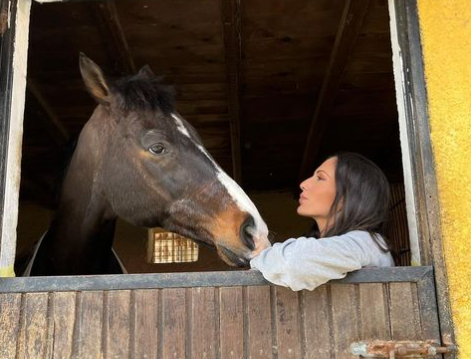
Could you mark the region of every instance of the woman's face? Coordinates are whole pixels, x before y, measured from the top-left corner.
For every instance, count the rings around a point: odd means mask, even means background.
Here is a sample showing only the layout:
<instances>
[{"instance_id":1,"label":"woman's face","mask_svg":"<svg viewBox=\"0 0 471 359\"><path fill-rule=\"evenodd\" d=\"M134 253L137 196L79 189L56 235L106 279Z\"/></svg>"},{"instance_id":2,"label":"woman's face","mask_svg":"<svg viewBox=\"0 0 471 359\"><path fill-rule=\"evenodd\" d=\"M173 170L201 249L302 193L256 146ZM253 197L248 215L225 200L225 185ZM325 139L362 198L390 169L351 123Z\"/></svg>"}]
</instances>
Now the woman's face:
<instances>
[{"instance_id":1,"label":"woman's face","mask_svg":"<svg viewBox=\"0 0 471 359\"><path fill-rule=\"evenodd\" d=\"M327 160L318 168L316 170L313 176L302 182L300 186L302 190L299 201L300 204L297 210L299 215L315 219L320 226L322 220L326 220L334 200L336 193L335 173L336 169L337 158L334 157Z\"/></svg>"}]
</instances>

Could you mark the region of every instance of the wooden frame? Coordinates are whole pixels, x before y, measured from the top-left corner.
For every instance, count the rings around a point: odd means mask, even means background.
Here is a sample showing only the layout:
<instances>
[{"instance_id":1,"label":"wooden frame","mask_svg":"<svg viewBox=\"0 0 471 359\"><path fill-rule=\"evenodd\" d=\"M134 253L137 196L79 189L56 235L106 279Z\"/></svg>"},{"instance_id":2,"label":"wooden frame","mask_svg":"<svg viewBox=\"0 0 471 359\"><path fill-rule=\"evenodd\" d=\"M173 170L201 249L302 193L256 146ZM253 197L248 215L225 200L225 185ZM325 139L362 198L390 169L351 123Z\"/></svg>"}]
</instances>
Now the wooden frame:
<instances>
[{"instance_id":1,"label":"wooden frame","mask_svg":"<svg viewBox=\"0 0 471 359\"><path fill-rule=\"evenodd\" d=\"M125 276L109 275L79 276L37 277L28 277L4 279L0 282L0 293L58 292L63 291L110 290L153 289L164 288L218 287L251 286L270 285L263 277L259 271L248 270L248 271L189 272L145 274L130 274ZM392 268L367 268L351 273L345 279L331 281L330 283L342 283L346 284L365 283L373 283L408 282L419 283L424 280L426 281L433 280L433 267L394 267Z\"/></svg>"},{"instance_id":2,"label":"wooden frame","mask_svg":"<svg viewBox=\"0 0 471 359\"><path fill-rule=\"evenodd\" d=\"M414 262L419 265L434 265L441 330L442 336L447 336L453 340L453 329L447 287L447 280L441 248L441 235L437 185L436 181L427 112L427 99L423 67L417 4L417 0L389 0L394 61L394 68L401 133L409 225ZM7 4L9 23L1 37L0 50L0 59L2 66L2 75L0 83L0 107L2 114L0 137L0 192L3 200L0 205L0 276L11 275L15 253L22 134L22 126L26 85L26 58L31 0L1 0L2 8ZM2 280L0 290L11 291L16 287L28 291L34 291L35 285L48 283L55 290L66 288L66 279L54 278L31 279L23 278ZM97 281L111 289L113 283L131 286L135 276L109 277L78 277L72 280L85 286L90 281ZM250 272L242 273L223 275L234 280L239 276L254 279L257 275ZM154 286L158 285L157 277L139 275ZM35 0L41 3L47 3L76 0ZM355 278L366 270L362 270L348 278ZM22 28L21 32L16 33L15 28ZM414 273L415 268L406 268ZM161 280L165 275L157 275ZM233 93L238 93L236 87Z\"/></svg>"},{"instance_id":3,"label":"wooden frame","mask_svg":"<svg viewBox=\"0 0 471 359\"><path fill-rule=\"evenodd\" d=\"M2 201L0 205L0 276L14 276L13 268L16 248L16 229L18 218L18 208L20 180L21 152L23 129L23 119L25 100L28 40L31 0L1 0L2 10L8 15L2 18L4 31L2 35L0 44L2 76L0 88L0 106L2 114L0 137L0 191ZM16 29L23 29L17 32Z\"/></svg>"},{"instance_id":4,"label":"wooden frame","mask_svg":"<svg viewBox=\"0 0 471 359\"><path fill-rule=\"evenodd\" d=\"M389 0L389 7L390 11L396 91L402 136L401 140L404 159L406 192L406 197L409 225L415 233L411 233L411 246L416 237L415 245L419 247L420 257L415 256L416 260L420 259L421 265L433 265L434 269L442 339L454 341L452 318L447 283L447 276L441 244L440 212L438 198L438 193L428 117L426 85L424 73L417 4L417 0Z\"/></svg>"},{"instance_id":5,"label":"wooden frame","mask_svg":"<svg viewBox=\"0 0 471 359\"><path fill-rule=\"evenodd\" d=\"M101 290L97 286L64 292L41 292L42 288L33 294L28 287L25 293L1 293L3 334L0 338L0 353L3 358L56 356L62 358L88 357L217 358L350 358L351 343L365 340L430 340L439 345L440 340L432 268L405 268L365 269L352 274L340 281L334 281L311 291L294 292L286 288L268 285L257 271L212 273L190 273L191 278L185 278L183 274L135 276L135 288L145 288L147 284L141 279L152 279L151 289Z\"/></svg>"}]
</instances>

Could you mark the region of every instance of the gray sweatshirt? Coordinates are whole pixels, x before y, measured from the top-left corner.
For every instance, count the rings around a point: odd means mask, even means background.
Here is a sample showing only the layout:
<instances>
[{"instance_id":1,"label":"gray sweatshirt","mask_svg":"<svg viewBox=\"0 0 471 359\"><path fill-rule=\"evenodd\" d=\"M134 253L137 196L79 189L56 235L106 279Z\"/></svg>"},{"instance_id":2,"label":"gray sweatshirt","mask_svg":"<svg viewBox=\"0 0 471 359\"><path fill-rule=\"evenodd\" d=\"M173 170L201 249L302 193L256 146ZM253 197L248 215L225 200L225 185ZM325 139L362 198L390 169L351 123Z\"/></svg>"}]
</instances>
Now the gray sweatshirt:
<instances>
[{"instance_id":1,"label":"gray sweatshirt","mask_svg":"<svg viewBox=\"0 0 471 359\"><path fill-rule=\"evenodd\" d=\"M272 283L290 288L295 291L306 289L312 290L332 279L344 278L348 272L354 271L364 267L385 267L394 266L394 262L390 253L383 253L367 231L352 231L343 235L319 239L302 237L289 239L282 243L277 243L261 252L260 255L251 260L251 268L260 270L265 278Z\"/></svg>"}]
</instances>

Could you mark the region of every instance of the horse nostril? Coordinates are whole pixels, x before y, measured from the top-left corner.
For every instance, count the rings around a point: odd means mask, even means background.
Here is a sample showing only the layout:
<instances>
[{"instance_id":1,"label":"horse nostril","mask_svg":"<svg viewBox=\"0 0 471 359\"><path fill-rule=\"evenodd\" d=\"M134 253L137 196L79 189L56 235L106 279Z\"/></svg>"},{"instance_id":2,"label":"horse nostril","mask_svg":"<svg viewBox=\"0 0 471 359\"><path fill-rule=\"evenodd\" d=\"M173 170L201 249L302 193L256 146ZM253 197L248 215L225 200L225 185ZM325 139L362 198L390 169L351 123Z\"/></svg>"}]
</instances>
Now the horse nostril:
<instances>
[{"instance_id":1,"label":"horse nostril","mask_svg":"<svg viewBox=\"0 0 471 359\"><path fill-rule=\"evenodd\" d=\"M253 218L250 214L242 225L240 231L240 236L242 241L249 249L253 251L255 249L255 245L253 237L253 232L255 224Z\"/></svg>"}]
</instances>

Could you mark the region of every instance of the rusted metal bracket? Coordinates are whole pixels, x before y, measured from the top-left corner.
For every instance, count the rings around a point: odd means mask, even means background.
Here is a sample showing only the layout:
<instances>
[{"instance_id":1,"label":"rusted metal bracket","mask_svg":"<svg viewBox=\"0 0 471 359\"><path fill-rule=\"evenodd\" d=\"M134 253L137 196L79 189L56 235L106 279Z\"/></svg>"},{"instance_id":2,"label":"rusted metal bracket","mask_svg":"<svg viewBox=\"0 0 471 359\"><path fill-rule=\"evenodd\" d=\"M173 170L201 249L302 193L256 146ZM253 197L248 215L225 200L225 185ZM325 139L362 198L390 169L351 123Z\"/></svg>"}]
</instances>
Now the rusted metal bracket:
<instances>
[{"instance_id":1,"label":"rusted metal bracket","mask_svg":"<svg viewBox=\"0 0 471 359\"><path fill-rule=\"evenodd\" d=\"M440 354L448 354L456 351L456 346L452 344L446 344L446 346L440 346L440 344L435 341L378 341L364 341L352 343L350 347L351 354L366 358L387 358L391 359L398 358L426 358L430 356L434 356Z\"/></svg>"}]
</instances>

